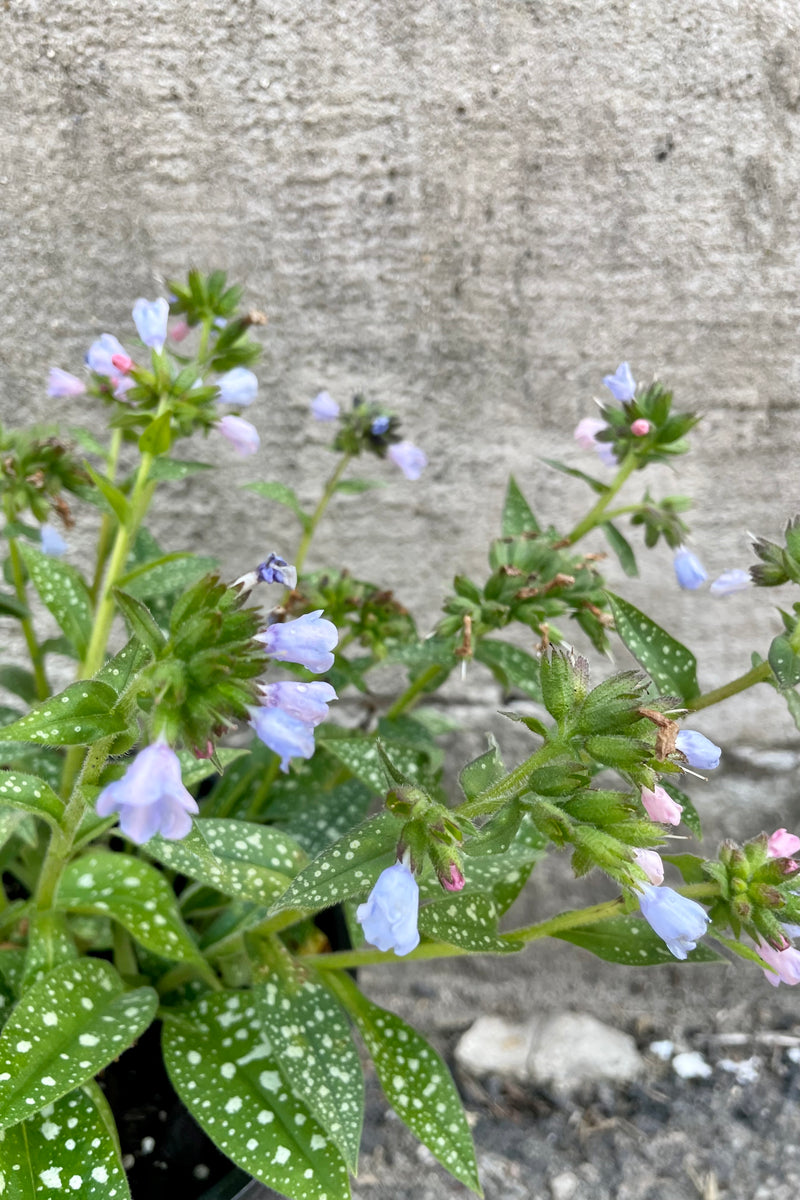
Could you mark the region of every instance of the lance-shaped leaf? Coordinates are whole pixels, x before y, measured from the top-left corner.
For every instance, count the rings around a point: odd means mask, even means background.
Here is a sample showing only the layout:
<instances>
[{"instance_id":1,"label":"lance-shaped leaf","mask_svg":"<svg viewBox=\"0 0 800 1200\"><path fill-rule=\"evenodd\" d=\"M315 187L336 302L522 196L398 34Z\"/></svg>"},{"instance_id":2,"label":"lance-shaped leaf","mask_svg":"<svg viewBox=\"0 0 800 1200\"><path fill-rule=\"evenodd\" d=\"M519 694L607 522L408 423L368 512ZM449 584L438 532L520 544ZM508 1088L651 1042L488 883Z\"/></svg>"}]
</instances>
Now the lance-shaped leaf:
<instances>
[{"instance_id":1,"label":"lance-shaped leaf","mask_svg":"<svg viewBox=\"0 0 800 1200\"><path fill-rule=\"evenodd\" d=\"M459 783L466 798L472 800L502 779L506 773L505 767L496 742L493 735L489 735L489 749L481 755L467 764L459 774Z\"/></svg>"},{"instance_id":2,"label":"lance-shaped leaf","mask_svg":"<svg viewBox=\"0 0 800 1200\"><path fill-rule=\"evenodd\" d=\"M491 895L482 894L466 895L460 894L446 896L422 907L419 912L418 928L420 933L434 940L456 946L477 953L507 953L521 948L521 944L511 943L498 935L497 923L500 912Z\"/></svg>"},{"instance_id":3,"label":"lance-shaped leaf","mask_svg":"<svg viewBox=\"0 0 800 1200\"><path fill-rule=\"evenodd\" d=\"M524 497L512 474L508 482L502 516L502 536L513 536L529 532L540 532L540 527L534 514Z\"/></svg>"},{"instance_id":4,"label":"lance-shaped leaf","mask_svg":"<svg viewBox=\"0 0 800 1200\"><path fill-rule=\"evenodd\" d=\"M318 745L322 745L358 778L377 793L384 793L394 782L388 772L376 741L365 736L336 736L330 727L325 727L317 736ZM393 742L387 745L393 765L400 776L417 781L424 777L429 756L425 751Z\"/></svg>"},{"instance_id":5,"label":"lance-shaped leaf","mask_svg":"<svg viewBox=\"0 0 800 1200\"><path fill-rule=\"evenodd\" d=\"M397 841L404 822L388 812L383 812L365 822L323 851L299 873L273 907L273 913L289 910L317 911L357 895L365 895L374 884L381 872L395 860Z\"/></svg>"},{"instance_id":6,"label":"lance-shaped leaf","mask_svg":"<svg viewBox=\"0 0 800 1200\"><path fill-rule=\"evenodd\" d=\"M634 552L630 544L612 522L603 522L602 527L610 546L617 556L621 566L626 575L633 577L638 576L638 568Z\"/></svg>"},{"instance_id":7,"label":"lance-shaped leaf","mask_svg":"<svg viewBox=\"0 0 800 1200\"><path fill-rule=\"evenodd\" d=\"M794 688L800 681L800 656L795 653L788 637L782 634L773 639L768 652L768 662L781 689L787 689Z\"/></svg>"},{"instance_id":8,"label":"lance-shaped leaf","mask_svg":"<svg viewBox=\"0 0 800 1200\"><path fill-rule=\"evenodd\" d=\"M48 784L36 776L14 771L0 771L0 805L7 806L29 812L44 819L52 826L57 825L64 811L63 802Z\"/></svg>"},{"instance_id":9,"label":"lance-shaped leaf","mask_svg":"<svg viewBox=\"0 0 800 1200\"><path fill-rule=\"evenodd\" d=\"M533 699L542 702L542 693L540 681L540 668L538 660L524 650L500 639L492 638L480 639L475 652L475 658L489 667L503 688L517 687Z\"/></svg>"},{"instance_id":10,"label":"lance-shaped leaf","mask_svg":"<svg viewBox=\"0 0 800 1200\"><path fill-rule=\"evenodd\" d=\"M256 1009L281 1071L294 1095L303 1102L340 1150L350 1170L355 1174L363 1120L364 1098L363 1074L348 1022L340 1005L327 989L313 980L299 981L293 987L277 974L254 989Z\"/></svg>"},{"instance_id":11,"label":"lance-shaped leaf","mask_svg":"<svg viewBox=\"0 0 800 1200\"><path fill-rule=\"evenodd\" d=\"M372 791L358 779L351 779L326 793L320 803L308 808L299 807L294 813L282 822L282 827L312 856L316 855L363 821L372 798Z\"/></svg>"},{"instance_id":12,"label":"lance-shaped leaf","mask_svg":"<svg viewBox=\"0 0 800 1200\"><path fill-rule=\"evenodd\" d=\"M47 1105L35 1116L5 1131L0 1169L0 1194L7 1200L48 1200L61 1190L76 1200L131 1200L125 1171L122 1166L112 1114L98 1085L88 1084Z\"/></svg>"},{"instance_id":13,"label":"lance-shaped leaf","mask_svg":"<svg viewBox=\"0 0 800 1200\"><path fill-rule=\"evenodd\" d=\"M248 751L244 748L234 748L220 747L215 752L214 760L206 759L199 759L192 753L188 751L179 751L178 756L181 767L182 783L188 788L195 786L207 778L221 773L220 768L224 770L229 764L247 755Z\"/></svg>"},{"instance_id":14,"label":"lance-shaped leaf","mask_svg":"<svg viewBox=\"0 0 800 1200\"><path fill-rule=\"evenodd\" d=\"M605 961L634 966L646 966L666 963L675 964L680 961L673 956L662 939L655 933L644 919L634 914L610 918L590 925L562 931L552 935L589 951ZM724 958L701 941L688 955L687 962L725 962Z\"/></svg>"},{"instance_id":15,"label":"lance-shaped leaf","mask_svg":"<svg viewBox=\"0 0 800 1200\"><path fill-rule=\"evenodd\" d=\"M84 1083L125 1050L150 1024L157 1008L157 994L147 986L125 993L121 977L107 961L87 958L57 967L29 989L13 1011L0 1036L0 1129L15 1124Z\"/></svg>"},{"instance_id":16,"label":"lance-shaped leaf","mask_svg":"<svg viewBox=\"0 0 800 1200\"><path fill-rule=\"evenodd\" d=\"M63 872L56 896L56 906L62 910L111 917L125 927L135 939L148 949L173 961L197 961L201 956L181 918L173 891L162 873L144 860L97 849L72 861Z\"/></svg>"},{"instance_id":17,"label":"lance-shaped leaf","mask_svg":"<svg viewBox=\"0 0 800 1200\"><path fill-rule=\"evenodd\" d=\"M120 651L115 655L97 672L93 678L112 687L118 695L122 694L139 671L152 660L152 652L136 638L132 637Z\"/></svg>"},{"instance_id":18,"label":"lance-shaped leaf","mask_svg":"<svg viewBox=\"0 0 800 1200\"><path fill-rule=\"evenodd\" d=\"M370 1002L346 976L331 973L330 985L346 1006L356 1024L374 1063L381 1086L390 1104L408 1127L428 1148L449 1172L475 1192L481 1194L472 1139L460 1099L447 1067L434 1048L415 1030L400 1018Z\"/></svg>"},{"instance_id":19,"label":"lance-shaped leaf","mask_svg":"<svg viewBox=\"0 0 800 1200\"><path fill-rule=\"evenodd\" d=\"M31 742L56 746L89 745L100 739L123 731L126 726L124 718L114 710L118 699L115 691L105 683L91 680L75 682L61 693L39 704L26 715L2 729L3 739L9 741Z\"/></svg>"},{"instance_id":20,"label":"lance-shaped leaf","mask_svg":"<svg viewBox=\"0 0 800 1200\"><path fill-rule=\"evenodd\" d=\"M310 517L303 509L295 492L288 486L280 482L262 481L244 485L246 489L266 498L282 504L294 513L305 531L310 527Z\"/></svg>"},{"instance_id":21,"label":"lance-shaped leaf","mask_svg":"<svg viewBox=\"0 0 800 1200\"><path fill-rule=\"evenodd\" d=\"M114 588L114 597L134 638L140 642L153 655L158 655L166 643L166 638L149 609L143 602L118 588Z\"/></svg>"},{"instance_id":22,"label":"lance-shaped leaf","mask_svg":"<svg viewBox=\"0 0 800 1200\"><path fill-rule=\"evenodd\" d=\"M52 614L60 627L81 657L86 653L93 624L92 610L88 589L80 573L72 566L44 553L35 547L21 542L20 549L32 582L42 601Z\"/></svg>"},{"instance_id":23,"label":"lance-shaped leaf","mask_svg":"<svg viewBox=\"0 0 800 1200\"><path fill-rule=\"evenodd\" d=\"M153 599L184 590L208 572L214 570L218 564L215 558L175 552L138 566L119 580L119 587L129 595L141 600Z\"/></svg>"},{"instance_id":24,"label":"lance-shaped leaf","mask_svg":"<svg viewBox=\"0 0 800 1200\"><path fill-rule=\"evenodd\" d=\"M696 672L696 659L690 651L642 612L621 598L611 593L606 593L614 618L616 631L629 650L647 672L661 693L675 695L687 701L699 693Z\"/></svg>"},{"instance_id":25,"label":"lance-shaped leaf","mask_svg":"<svg viewBox=\"0 0 800 1200\"><path fill-rule=\"evenodd\" d=\"M302 1102L292 1094L279 1069L277 1058L264 1034L258 1014L245 994L228 992L205 997L182 1010L181 1018L166 1018L162 1038L164 1058L172 1083L185 1105L214 1142L234 1162L267 1185L296 1200L348 1200L350 1195L347 1168L337 1149Z\"/></svg>"},{"instance_id":26,"label":"lance-shaped leaf","mask_svg":"<svg viewBox=\"0 0 800 1200\"><path fill-rule=\"evenodd\" d=\"M213 469L213 464L195 460L180 460L161 456L152 464L149 474L150 479L169 481L181 480L192 474L202 471Z\"/></svg>"}]
</instances>

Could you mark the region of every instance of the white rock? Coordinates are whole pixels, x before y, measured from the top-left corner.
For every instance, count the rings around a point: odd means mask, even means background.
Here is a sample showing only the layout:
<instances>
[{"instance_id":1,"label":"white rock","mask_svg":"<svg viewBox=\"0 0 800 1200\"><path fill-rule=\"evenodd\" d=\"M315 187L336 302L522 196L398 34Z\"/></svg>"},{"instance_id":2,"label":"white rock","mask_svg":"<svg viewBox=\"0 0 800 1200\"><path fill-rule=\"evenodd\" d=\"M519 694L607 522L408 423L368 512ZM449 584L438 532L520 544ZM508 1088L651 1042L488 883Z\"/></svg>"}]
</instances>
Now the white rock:
<instances>
[{"instance_id":1,"label":"white rock","mask_svg":"<svg viewBox=\"0 0 800 1200\"><path fill-rule=\"evenodd\" d=\"M530 1023L514 1023L497 1016L480 1016L461 1037L455 1049L456 1062L466 1071L477 1076L492 1074L522 1080L527 1078L526 1066L531 1044L531 1034Z\"/></svg>"},{"instance_id":2,"label":"white rock","mask_svg":"<svg viewBox=\"0 0 800 1200\"><path fill-rule=\"evenodd\" d=\"M673 1069L680 1078L687 1079L708 1078L712 1073L712 1068L698 1051L686 1051L676 1055L672 1062Z\"/></svg>"},{"instance_id":3,"label":"white rock","mask_svg":"<svg viewBox=\"0 0 800 1200\"><path fill-rule=\"evenodd\" d=\"M589 1014L565 1013L542 1019L533 1025L533 1043L527 1064L528 1076L532 1081L547 1084L558 1092L568 1093L586 1083L603 1080L618 1082L628 1081L640 1075L644 1064L632 1037L599 1021Z\"/></svg>"},{"instance_id":4,"label":"white rock","mask_svg":"<svg viewBox=\"0 0 800 1200\"><path fill-rule=\"evenodd\" d=\"M565 1171L552 1178L550 1182L550 1188L552 1200L572 1200L579 1185L579 1180L577 1176L570 1171Z\"/></svg>"},{"instance_id":5,"label":"white rock","mask_svg":"<svg viewBox=\"0 0 800 1200\"><path fill-rule=\"evenodd\" d=\"M717 1064L718 1068L734 1075L737 1083L743 1085L755 1083L759 1076L761 1061L758 1056L753 1056L744 1060L735 1060L727 1058L721 1059Z\"/></svg>"},{"instance_id":6,"label":"white rock","mask_svg":"<svg viewBox=\"0 0 800 1200\"><path fill-rule=\"evenodd\" d=\"M651 1042L648 1048L650 1052L663 1061L668 1061L674 1052L674 1042L665 1039L665 1040Z\"/></svg>"}]
</instances>

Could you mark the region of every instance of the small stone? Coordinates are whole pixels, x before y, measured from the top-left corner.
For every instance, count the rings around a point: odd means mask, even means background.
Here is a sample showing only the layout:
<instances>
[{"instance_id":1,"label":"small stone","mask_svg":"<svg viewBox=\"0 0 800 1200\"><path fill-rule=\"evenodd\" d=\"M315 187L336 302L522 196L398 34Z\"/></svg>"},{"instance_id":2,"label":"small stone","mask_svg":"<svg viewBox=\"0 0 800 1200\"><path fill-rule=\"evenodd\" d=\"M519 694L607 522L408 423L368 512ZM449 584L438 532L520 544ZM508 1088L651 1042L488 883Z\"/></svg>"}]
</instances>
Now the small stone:
<instances>
[{"instance_id":1,"label":"small stone","mask_svg":"<svg viewBox=\"0 0 800 1200\"><path fill-rule=\"evenodd\" d=\"M537 1021L532 1031L532 1046L527 1065L528 1076L532 1081L547 1084L559 1093L570 1093L585 1084L601 1081L626 1082L638 1077L643 1072L644 1064L632 1037L599 1021L589 1014L564 1013Z\"/></svg>"},{"instance_id":2,"label":"small stone","mask_svg":"<svg viewBox=\"0 0 800 1200\"><path fill-rule=\"evenodd\" d=\"M686 1051L676 1055L672 1062L673 1071L682 1079L696 1079L707 1078L712 1075L712 1068L698 1051Z\"/></svg>"},{"instance_id":3,"label":"small stone","mask_svg":"<svg viewBox=\"0 0 800 1200\"><path fill-rule=\"evenodd\" d=\"M674 1043L668 1039L651 1042L648 1048L651 1053L663 1061L668 1061L674 1053Z\"/></svg>"},{"instance_id":4,"label":"small stone","mask_svg":"<svg viewBox=\"0 0 800 1200\"><path fill-rule=\"evenodd\" d=\"M565 1171L552 1178L550 1182L550 1189L552 1200L572 1200L579 1185L579 1180L577 1176L570 1171Z\"/></svg>"},{"instance_id":5,"label":"small stone","mask_svg":"<svg viewBox=\"0 0 800 1200\"><path fill-rule=\"evenodd\" d=\"M716 1064L720 1069L734 1075L737 1083L741 1085L753 1084L758 1080L761 1064L761 1060L756 1056L743 1060L735 1060L727 1058L722 1059Z\"/></svg>"},{"instance_id":6,"label":"small stone","mask_svg":"<svg viewBox=\"0 0 800 1200\"><path fill-rule=\"evenodd\" d=\"M527 1078L526 1064L531 1047L531 1032L529 1024L511 1022L497 1016L481 1016L461 1037L455 1049L456 1062L468 1073L479 1076L490 1074L522 1080Z\"/></svg>"}]
</instances>

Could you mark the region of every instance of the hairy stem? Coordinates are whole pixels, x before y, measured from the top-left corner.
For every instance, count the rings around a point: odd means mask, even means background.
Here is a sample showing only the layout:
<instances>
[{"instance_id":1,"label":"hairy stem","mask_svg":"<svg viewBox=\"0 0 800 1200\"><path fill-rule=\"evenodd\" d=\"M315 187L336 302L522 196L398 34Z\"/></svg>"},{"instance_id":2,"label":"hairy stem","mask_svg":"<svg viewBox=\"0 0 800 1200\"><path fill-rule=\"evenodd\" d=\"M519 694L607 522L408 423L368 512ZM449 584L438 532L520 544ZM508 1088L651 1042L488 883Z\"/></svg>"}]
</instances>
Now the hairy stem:
<instances>
[{"instance_id":1,"label":"hairy stem","mask_svg":"<svg viewBox=\"0 0 800 1200\"><path fill-rule=\"evenodd\" d=\"M431 664L416 678L387 711L386 718L391 719L396 718L413 705L442 669L439 664Z\"/></svg>"},{"instance_id":2,"label":"hairy stem","mask_svg":"<svg viewBox=\"0 0 800 1200\"><path fill-rule=\"evenodd\" d=\"M632 473L638 463L635 454L628 454L621 464L617 473L606 492L601 495L595 505L564 539L564 543L571 545L575 543L606 519L606 510L612 499L619 491Z\"/></svg>"},{"instance_id":3,"label":"hairy stem","mask_svg":"<svg viewBox=\"0 0 800 1200\"><path fill-rule=\"evenodd\" d=\"M326 482L323 492L306 528L305 528L294 559L294 564L299 574L303 566L314 535L317 527L326 509L336 490L338 484L352 458L351 454L345 453Z\"/></svg>"},{"instance_id":4,"label":"hairy stem","mask_svg":"<svg viewBox=\"0 0 800 1200\"><path fill-rule=\"evenodd\" d=\"M742 675L717 688L686 701L686 707L692 711L697 711L719 703L757 684L768 680L772 673L771 667L768 662L764 662Z\"/></svg>"},{"instance_id":5,"label":"hairy stem","mask_svg":"<svg viewBox=\"0 0 800 1200\"><path fill-rule=\"evenodd\" d=\"M50 693L44 665L44 656L35 633L34 627L30 615L21 619L21 626L30 658L34 678L37 700L45 700ZM24 570L21 555L15 537L8 537L9 555L15 591L18 600L27 607L28 602L25 585Z\"/></svg>"}]
</instances>

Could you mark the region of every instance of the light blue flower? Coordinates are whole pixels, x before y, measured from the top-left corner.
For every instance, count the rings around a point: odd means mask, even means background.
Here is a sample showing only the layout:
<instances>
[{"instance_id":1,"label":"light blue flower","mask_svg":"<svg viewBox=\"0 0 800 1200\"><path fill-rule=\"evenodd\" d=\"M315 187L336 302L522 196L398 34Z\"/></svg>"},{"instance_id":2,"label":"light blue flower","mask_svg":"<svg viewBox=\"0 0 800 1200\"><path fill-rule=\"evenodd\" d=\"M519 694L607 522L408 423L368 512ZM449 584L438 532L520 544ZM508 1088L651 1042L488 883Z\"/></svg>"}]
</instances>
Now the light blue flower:
<instances>
[{"instance_id":1,"label":"light blue flower","mask_svg":"<svg viewBox=\"0 0 800 1200\"><path fill-rule=\"evenodd\" d=\"M125 835L137 844L143 844L157 833L170 840L184 838L192 828L191 814L198 813L198 805L182 783L180 763L176 754L164 741L159 740L140 751L121 779L110 784L97 796L96 809L99 816L105 817L118 812L120 828Z\"/></svg>"},{"instance_id":2,"label":"light blue flower","mask_svg":"<svg viewBox=\"0 0 800 1200\"><path fill-rule=\"evenodd\" d=\"M752 579L749 571L741 568L735 568L722 573L712 582L709 589L711 595L720 598L745 590L752 585Z\"/></svg>"},{"instance_id":3,"label":"light blue flower","mask_svg":"<svg viewBox=\"0 0 800 1200\"><path fill-rule=\"evenodd\" d=\"M167 325L169 314L169 303L162 297L151 302L143 298L136 299L132 312L133 319L140 338L144 345L155 350L157 354L161 354L167 335Z\"/></svg>"},{"instance_id":4,"label":"light blue flower","mask_svg":"<svg viewBox=\"0 0 800 1200\"><path fill-rule=\"evenodd\" d=\"M217 400L222 403L232 404L241 407L247 407L255 400L258 388L258 381L256 375L246 367L236 367L221 376L218 381L219 393Z\"/></svg>"},{"instance_id":5,"label":"light blue flower","mask_svg":"<svg viewBox=\"0 0 800 1200\"><path fill-rule=\"evenodd\" d=\"M40 531L42 551L49 556L60 557L66 553L68 549L68 544L55 527L49 523L45 523L41 527Z\"/></svg>"},{"instance_id":6,"label":"light blue flower","mask_svg":"<svg viewBox=\"0 0 800 1200\"><path fill-rule=\"evenodd\" d=\"M314 681L307 683L295 681L279 681L274 683L261 685L265 706L279 708L295 719L315 727L328 718L328 704L338 697L332 685L322 681Z\"/></svg>"},{"instance_id":7,"label":"light blue flower","mask_svg":"<svg viewBox=\"0 0 800 1200\"><path fill-rule=\"evenodd\" d=\"M291 589L295 588L297 581L297 572L295 567L289 564L280 556L274 553L270 553L267 558L256 570L258 578L261 582L269 584L279 584Z\"/></svg>"},{"instance_id":8,"label":"light blue flower","mask_svg":"<svg viewBox=\"0 0 800 1200\"><path fill-rule=\"evenodd\" d=\"M86 392L86 386L84 382L74 375L60 368L50 368L48 380L47 395L53 398L75 397Z\"/></svg>"},{"instance_id":9,"label":"light blue flower","mask_svg":"<svg viewBox=\"0 0 800 1200\"><path fill-rule=\"evenodd\" d=\"M704 908L696 902L667 887L646 885L639 886L641 912L652 929L665 943L672 954L680 960L685 960L689 952L695 948L698 939L704 935L710 919Z\"/></svg>"},{"instance_id":10,"label":"light blue flower","mask_svg":"<svg viewBox=\"0 0 800 1200\"><path fill-rule=\"evenodd\" d=\"M609 389L616 400L623 402L633 400L636 387L628 362L623 362L617 369L615 373L604 377L602 382Z\"/></svg>"},{"instance_id":11,"label":"light blue flower","mask_svg":"<svg viewBox=\"0 0 800 1200\"><path fill-rule=\"evenodd\" d=\"M676 748L684 755L689 766L701 769L714 769L718 767L721 755L721 749L698 731L683 729L676 736Z\"/></svg>"},{"instance_id":12,"label":"light blue flower","mask_svg":"<svg viewBox=\"0 0 800 1200\"><path fill-rule=\"evenodd\" d=\"M280 766L282 771L288 772L290 759L297 757L307 759L312 757L315 747L313 726L292 716L282 709L275 707L249 708L251 724L257 735L281 760Z\"/></svg>"},{"instance_id":13,"label":"light blue flower","mask_svg":"<svg viewBox=\"0 0 800 1200\"><path fill-rule=\"evenodd\" d=\"M92 343L86 355L85 361L91 370L99 375L107 377L116 377L119 373L113 365L112 360L113 355L126 355L124 348L115 336L104 332L96 341Z\"/></svg>"},{"instance_id":14,"label":"light blue flower","mask_svg":"<svg viewBox=\"0 0 800 1200\"><path fill-rule=\"evenodd\" d=\"M321 673L330 669L334 662L334 656L331 652L338 642L338 632L335 625L321 616L323 610L316 610L291 621L273 624L255 637L265 645L267 653L275 660L296 663L315 673Z\"/></svg>"},{"instance_id":15,"label":"light blue flower","mask_svg":"<svg viewBox=\"0 0 800 1200\"><path fill-rule=\"evenodd\" d=\"M363 927L365 939L382 951L393 950L396 955L403 956L415 949L420 940L417 926L419 902L419 888L411 870L400 861L383 871L377 880L366 902L358 906L356 913L357 920Z\"/></svg>"},{"instance_id":16,"label":"light blue flower","mask_svg":"<svg viewBox=\"0 0 800 1200\"><path fill-rule=\"evenodd\" d=\"M418 479L427 465L428 461L424 452L409 441L400 441L389 446L387 450L388 457L399 467L407 479L414 481Z\"/></svg>"},{"instance_id":17,"label":"light blue flower","mask_svg":"<svg viewBox=\"0 0 800 1200\"><path fill-rule=\"evenodd\" d=\"M328 392L323 390L314 397L310 404L312 414L316 420L323 422L328 422L337 420L340 414L340 405L332 398Z\"/></svg>"},{"instance_id":18,"label":"light blue flower","mask_svg":"<svg viewBox=\"0 0 800 1200\"><path fill-rule=\"evenodd\" d=\"M260 446L260 438L258 432L250 422L240 417L229 414L222 417L217 424L217 429L226 439L240 456L249 456L255 454Z\"/></svg>"},{"instance_id":19,"label":"light blue flower","mask_svg":"<svg viewBox=\"0 0 800 1200\"><path fill-rule=\"evenodd\" d=\"M372 422L370 429L373 436L381 436L388 430L390 423L390 417L382 415L375 418Z\"/></svg>"},{"instance_id":20,"label":"light blue flower","mask_svg":"<svg viewBox=\"0 0 800 1200\"><path fill-rule=\"evenodd\" d=\"M682 589L689 590L698 590L706 581L708 576L702 564L696 555L684 547L680 547L675 554L673 562L677 582Z\"/></svg>"}]
</instances>

